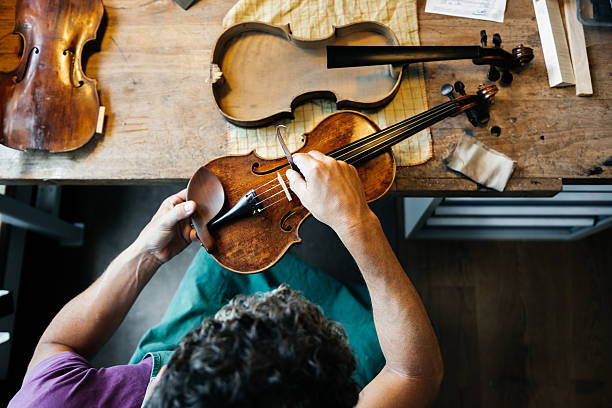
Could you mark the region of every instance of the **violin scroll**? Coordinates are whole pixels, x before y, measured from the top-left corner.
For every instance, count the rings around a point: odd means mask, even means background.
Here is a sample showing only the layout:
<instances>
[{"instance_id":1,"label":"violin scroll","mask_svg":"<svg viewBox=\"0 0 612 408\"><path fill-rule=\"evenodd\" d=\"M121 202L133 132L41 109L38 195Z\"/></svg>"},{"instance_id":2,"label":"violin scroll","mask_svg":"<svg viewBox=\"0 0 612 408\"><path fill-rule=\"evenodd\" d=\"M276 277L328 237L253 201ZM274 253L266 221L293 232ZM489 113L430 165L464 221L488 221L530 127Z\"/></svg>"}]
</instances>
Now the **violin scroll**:
<instances>
[{"instance_id":1,"label":"violin scroll","mask_svg":"<svg viewBox=\"0 0 612 408\"><path fill-rule=\"evenodd\" d=\"M513 80L513 76L509 70L523 67L527 64L534 58L533 49L525 46L522 44L512 49L512 54L501 48L502 41L501 37L497 32L493 36L493 42L494 46L487 46L487 35L485 30L481 30L481 45L479 55L472 60L474 64L481 65L491 65L486 77L493 82L500 80L501 85L510 85Z\"/></svg>"},{"instance_id":2,"label":"violin scroll","mask_svg":"<svg viewBox=\"0 0 612 408\"><path fill-rule=\"evenodd\" d=\"M512 52L516 65L523 67L528 63L534 58L533 50L532 48L523 46L521 43L518 47L512 49Z\"/></svg>"},{"instance_id":3,"label":"violin scroll","mask_svg":"<svg viewBox=\"0 0 612 408\"><path fill-rule=\"evenodd\" d=\"M460 107L459 112L465 112L468 119L472 125L476 127L487 123L489 119L489 114L486 106L494 103L494 95L499 91L496 85L490 85L480 84L477 91L476 95L467 95L465 91L465 86L461 81L457 81L454 85L448 84L444 84L441 91L442 95L447 96L452 102L456 102ZM452 91L454 90L462 96L456 98Z\"/></svg>"},{"instance_id":4,"label":"violin scroll","mask_svg":"<svg viewBox=\"0 0 612 408\"><path fill-rule=\"evenodd\" d=\"M491 84L491 85L480 84L478 87L477 94L480 96L481 100L487 104L493 104L494 102L494 97L498 90L497 86Z\"/></svg>"}]
</instances>

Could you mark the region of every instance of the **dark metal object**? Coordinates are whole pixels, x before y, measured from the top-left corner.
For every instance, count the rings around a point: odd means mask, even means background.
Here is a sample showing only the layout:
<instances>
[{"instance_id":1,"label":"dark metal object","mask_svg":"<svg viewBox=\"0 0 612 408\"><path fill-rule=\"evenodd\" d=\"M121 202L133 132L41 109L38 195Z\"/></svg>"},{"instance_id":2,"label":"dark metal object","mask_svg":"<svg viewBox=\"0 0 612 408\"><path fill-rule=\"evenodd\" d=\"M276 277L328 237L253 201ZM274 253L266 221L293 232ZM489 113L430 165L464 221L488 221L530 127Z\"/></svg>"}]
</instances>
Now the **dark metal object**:
<instances>
[{"instance_id":1,"label":"dark metal object","mask_svg":"<svg viewBox=\"0 0 612 408\"><path fill-rule=\"evenodd\" d=\"M198 0L175 0L176 3L185 10L186 10Z\"/></svg>"},{"instance_id":2,"label":"dark metal object","mask_svg":"<svg viewBox=\"0 0 612 408\"><path fill-rule=\"evenodd\" d=\"M7 196L0 196L0 213L3 221L14 226L33 231L59 239L62 244L70 246L81 246L83 241L84 228L82 224L74 224L64 221L53 215Z\"/></svg>"},{"instance_id":3,"label":"dark metal object","mask_svg":"<svg viewBox=\"0 0 612 408\"><path fill-rule=\"evenodd\" d=\"M287 127L283 125L279 125L276 129L277 140L278 140L291 168L292 169L297 172L303 177L303 175L297 166L294 162L291 153L287 147L282 137L280 130L281 127L286 128Z\"/></svg>"}]
</instances>

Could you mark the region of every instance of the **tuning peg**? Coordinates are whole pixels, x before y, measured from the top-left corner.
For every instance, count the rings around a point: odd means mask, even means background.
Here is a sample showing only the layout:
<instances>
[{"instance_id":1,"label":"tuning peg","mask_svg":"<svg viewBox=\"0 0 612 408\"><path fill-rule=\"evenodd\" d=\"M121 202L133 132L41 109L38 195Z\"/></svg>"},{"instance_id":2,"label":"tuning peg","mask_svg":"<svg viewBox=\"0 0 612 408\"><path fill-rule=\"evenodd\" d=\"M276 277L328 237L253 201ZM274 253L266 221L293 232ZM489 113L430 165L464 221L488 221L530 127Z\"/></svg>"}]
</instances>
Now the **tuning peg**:
<instances>
[{"instance_id":1,"label":"tuning peg","mask_svg":"<svg viewBox=\"0 0 612 408\"><path fill-rule=\"evenodd\" d=\"M444 96L448 96L451 101L454 100L453 88L454 87L450 84L447 83L443 85L441 89L441 94Z\"/></svg>"},{"instance_id":2,"label":"tuning peg","mask_svg":"<svg viewBox=\"0 0 612 408\"><path fill-rule=\"evenodd\" d=\"M496 81L500 78L500 72L492 65L491 65L487 75L487 78L491 81L495 82Z\"/></svg>"},{"instance_id":3,"label":"tuning peg","mask_svg":"<svg viewBox=\"0 0 612 408\"><path fill-rule=\"evenodd\" d=\"M487 37L486 30L481 30L480 34L481 36L481 45L482 47L486 47L487 45Z\"/></svg>"},{"instance_id":4,"label":"tuning peg","mask_svg":"<svg viewBox=\"0 0 612 408\"><path fill-rule=\"evenodd\" d=\"M510 70L506 69L502 72L501 77L500 84L505 85L509 85L511 84L513 80L513 75L508 71Z\"/></svg>"},{"instance_id":5,"label":"tuning peg","mask_svg":"<svg viewBox=\"0 0 612 408\"><path fill-rule=\"evenodd\" d=\"M454 85L454 89L461 95L464 96L466 95L464 83L460 81L456 81Z\"/></svg>"},{"instance_id":6,"label":"tuning peg","mask_svg":"<svg viewBox=\"0 0 612 408\"><path fill-rule=\"evenodd\" d=\"M501 45L502 41L501 37L499 33L495 33L493 36L493 43L496 48L499 48Z\"/></svg>"}]
</instances>

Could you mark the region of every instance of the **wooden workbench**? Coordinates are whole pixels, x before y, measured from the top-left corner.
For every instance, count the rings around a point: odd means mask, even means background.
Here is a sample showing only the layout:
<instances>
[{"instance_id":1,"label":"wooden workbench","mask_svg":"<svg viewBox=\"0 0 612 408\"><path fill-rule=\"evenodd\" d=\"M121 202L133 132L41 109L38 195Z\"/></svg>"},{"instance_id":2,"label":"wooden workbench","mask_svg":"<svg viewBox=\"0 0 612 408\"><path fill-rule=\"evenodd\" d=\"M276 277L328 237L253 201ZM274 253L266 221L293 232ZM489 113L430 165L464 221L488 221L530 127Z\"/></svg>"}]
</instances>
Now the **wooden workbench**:
<instances>
[{"instance_id":1,"label":"wooden workbench","mask_svg":"<svg viewBox=\"0 0 612 408\"><path fill-rule=\"evenodd\" d=\"M235 0L201 0L188 11L181 10L172 0L145 2L134 0L104 0L107 18L99 51L88 58L86 74L98 80L102 103L107 109L105 132L77 151L64 154L16 151L0 146L0 183L138 184L186 181L201 164L226 152L226 124L213 103L210 85L206 83L211 49L222 28L220 22ZM434 158L425 165L399 168L394 191L403 194L470 194L479 189L475 184L447 171L442 161L450 152L459 135L466 129L488 145L517 160L517 168L506 191L511 194L549 194L560 189L562 182L612 183L612 118L610 114L612 79L612 32L588 33L587 39L594 93L590 98L576 98L574 88L553 89L549 87L531 0L509 0L503 24L424 13L425 1L419 3L419 22L422 45L451 44L478 45L480 29L486 29L490 39L495 32L501 33L504 48L510 49L520 43L534 48L536 59L514 81L510 87L501 89L492 108L489 127L473 129L464 116L448 119L433 127ZM469 91L485 80L488 66L474 66L469 60L425 64L429 103L431 107L446 100L438 93L442 84L462 79ZM14 0L0 0L0 38L12 31L14 23ZM20 46L12 35L0 41L1 69L9 69ZM492 125L500 125L502 132L498 138L489 132Z\"/></svg>"}]
</instances>

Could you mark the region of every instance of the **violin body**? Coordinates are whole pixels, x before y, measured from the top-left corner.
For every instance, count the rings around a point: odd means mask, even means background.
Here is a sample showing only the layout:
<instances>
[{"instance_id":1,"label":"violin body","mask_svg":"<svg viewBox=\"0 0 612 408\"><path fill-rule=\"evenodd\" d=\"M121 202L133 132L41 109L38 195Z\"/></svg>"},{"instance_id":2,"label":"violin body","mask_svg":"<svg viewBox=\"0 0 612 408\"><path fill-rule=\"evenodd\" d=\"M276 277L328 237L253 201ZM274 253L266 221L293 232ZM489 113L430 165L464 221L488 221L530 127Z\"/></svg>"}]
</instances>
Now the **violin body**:
<instances>
[{"instance_id":1,"label":"violin body","mask_svg":"<svg viewBox=\"0 0 612 408\"><path fill-rule=\"evenodd\" d=\"M293 37L289 25L279 26L256 22L248 22L235 25L223 32L215 44L211 61L211 72L218 69L219 79L211 78L213 97L221 113L228 121L243 127L263 126L284 118L292 118L295 107L308 99L323 98L335 100L338 109L364 108L376 108L389 102L399 89L403 73L401 67L381 66L367 67L345 70L328 70L326 66L326 45L347 45L396 46L399 42L394 34L387 26L374 22L361 22L335 28L333 33L326 39L308 40Z\"/></svg>"},{"instance_id":2,"label":"violin body","mask_svg":"<svg viewBox=\"0 0 612 408\"><path fill-rule=\"evenodd\" d=\"M251 152L244 155L225 156L212 160L197 170L190 180L187 190L187 199L197 202L196 213L191 217L192 223L203 246L223 266L237 273L257 273L275 264L293 244L300 242L299 227L309 213L289 187L285 174L290 165L290 154L282 158L267 160ZM454 88L461 96L452 95L453 86L449 84L443 86L443 94L449 96L449 101L380 130L375 123L363 114L352 111L340 111L327 116L311 131L303 135L303 145L297 152L305 153L314 150L321 152L334 159L343 161L356 167L368 202L375 200L385 194L393 183L396 167L391 147L396 144L444 119L464 112L475 115L478 124L485 123L489 116L484 107L494 102L493 97L498 90L495 85L480 85L476 94L466 94L463 83L457 81Z\"/></svg>"},{"instance_id":3,"label":"violin body","mask_svg":"<svg viewBox=\"0 0 612 408\"><path fill-rule=\"evenodd\" d=\"M277 263L291 246L301 241L298 230L301 224L310 213L304 208L295 194L288 188L292 201L284 200L284 191L267 202L282 200L257 215L236 220L211 231L215 244L208 251L221 265L235 272L244 273L255 273L266 269ZM200 172L211 171L218 178L225 192L224 211L230 208L250 189L271 182L276 185L277 171L284 177L289 166L286 158L264 159L252 152L245 155L228 156L215 159L207 163L197 172L189 183L187 197L196 201L198 206L198 211L206 211L208 197L201 193L201 183L197 180ZM379 130L376 124L364 115L353 111L339 111L325 118L311 131L303 135L304 144L297 152L304 153L314 150L326 152L339 148ZM395 160L390 148L388 151L359 165L357 169L362 182L368 202L378 199L388 191L395 177ZM199 238L207 235L201 223L194 222ZM264 195L259 200L265 200L268 195L282 191L280 187Z\"/></svg>"},{"instance_id":4,"label":"violin body","mask_svg":"<svg viewBox=\"0 0 612 408\"><path fill-rule=\"evenodd\" d=\"M79 148L91 139L95 132L100 104L95 80L86 77L81 67L81 58L84 45L95 37L104 12L101 0L22 0L17 2L15 33L23 39L23 53L18 67L11 72L0 72L0 143L19 150L47 150L51 152L64 152Z\"/></svg>"}]
</instances>

